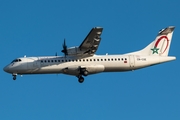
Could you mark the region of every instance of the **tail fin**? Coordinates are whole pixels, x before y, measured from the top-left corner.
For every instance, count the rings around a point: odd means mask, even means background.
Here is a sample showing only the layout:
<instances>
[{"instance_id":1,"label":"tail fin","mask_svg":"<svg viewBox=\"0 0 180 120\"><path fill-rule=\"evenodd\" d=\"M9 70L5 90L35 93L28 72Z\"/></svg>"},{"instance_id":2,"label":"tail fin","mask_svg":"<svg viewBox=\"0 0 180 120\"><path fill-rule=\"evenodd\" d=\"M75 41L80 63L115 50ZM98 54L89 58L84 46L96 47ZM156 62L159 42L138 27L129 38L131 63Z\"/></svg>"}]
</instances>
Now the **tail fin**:
<instances>
[{"instance_id":1,"label":"tail fin","mask_svg":"<svg viewBox=\"0 0 180 120\"><path fill-rule=\"evenodd\" d=\"M166 28L161 30L160 31L154 41L148 45L148 46L141 50L136 52L129 53L127 54L142 55L147 55L162 56L168 56L170 46L172 38L173 32L175 28L174 26L170 26Z\"/></svg>"}]
</instances>

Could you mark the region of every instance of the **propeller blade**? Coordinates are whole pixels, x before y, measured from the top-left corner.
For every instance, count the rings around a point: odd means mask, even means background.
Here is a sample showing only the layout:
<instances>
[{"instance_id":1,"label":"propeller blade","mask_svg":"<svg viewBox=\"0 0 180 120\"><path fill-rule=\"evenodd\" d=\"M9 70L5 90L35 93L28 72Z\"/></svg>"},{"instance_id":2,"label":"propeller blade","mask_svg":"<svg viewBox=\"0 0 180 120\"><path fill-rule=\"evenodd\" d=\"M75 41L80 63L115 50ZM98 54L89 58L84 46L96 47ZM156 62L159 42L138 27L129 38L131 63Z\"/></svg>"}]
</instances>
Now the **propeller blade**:
<instances>
[{"instance_id":1,"label":"propeller blade","mask_svg":"<svg viewBox=\"0 0 180 120\"><path fill-rule=\"evenodd\" d=\"M62 46L63 48L64 49L60 52L62 52L66 55L64 56L68 55L67 49L66 40L64 38L64 42Z\"/></svg>"}]
</instances>

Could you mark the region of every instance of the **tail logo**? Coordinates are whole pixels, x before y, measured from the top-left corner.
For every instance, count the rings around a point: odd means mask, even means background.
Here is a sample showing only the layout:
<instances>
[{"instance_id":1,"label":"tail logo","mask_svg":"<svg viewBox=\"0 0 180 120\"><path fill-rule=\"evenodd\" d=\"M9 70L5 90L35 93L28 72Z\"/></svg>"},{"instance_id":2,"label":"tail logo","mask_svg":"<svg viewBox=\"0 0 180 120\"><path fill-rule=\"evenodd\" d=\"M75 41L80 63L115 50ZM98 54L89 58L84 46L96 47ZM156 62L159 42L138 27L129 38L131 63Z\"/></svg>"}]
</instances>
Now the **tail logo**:
<instances>
[{"instance_id":1,"label":"tail logo","mask_svg":"<svg viewBox=\"0 0 180 120\"><path fill-rule=\"evenodd\" d=\"M156 42L154 46L155 47L150 50L152 50L152 54L153 54L157 53L158 55L158 50L159 50L158 46L161 40L165 39L167 42L166 41L166 46L164 50L161 54L163 54L167 49L169 45L169 40L167 36L161 36Z\"/></svg>"},{"instance_id":2,"label":"tail logo","mask_svg":"<svg viewBox=\"0 0 180 120\"><path fill-rule=\"evenodd\" d=\"M156 53L158 54L158 50L160 49L154 46L154 47L155 48L151 49L154 55L155 52Z\"/></svg>"}]
</instances>

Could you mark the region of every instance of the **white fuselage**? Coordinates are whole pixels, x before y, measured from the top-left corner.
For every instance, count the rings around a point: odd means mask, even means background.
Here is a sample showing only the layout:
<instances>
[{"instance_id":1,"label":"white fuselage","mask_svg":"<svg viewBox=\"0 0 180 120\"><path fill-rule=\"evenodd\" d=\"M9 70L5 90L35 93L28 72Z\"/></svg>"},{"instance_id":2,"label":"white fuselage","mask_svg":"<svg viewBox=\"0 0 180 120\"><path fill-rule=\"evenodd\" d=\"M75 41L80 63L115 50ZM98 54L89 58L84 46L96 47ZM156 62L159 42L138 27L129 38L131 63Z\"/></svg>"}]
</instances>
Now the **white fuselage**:
<instances>
[{"instance_id":1,"label":"white fuselage","mask_svg":"<svg viewBox=\"0 0 180 120\"><path fill-rule=\"evenodd\" d=\"M89 33L83 41L78 47L74 47L68 48L64 39L63 50L60 52L63 52L65 56L61 57L62 56L56 56L34 57L30 57L18 58L14 60L8 65L3 70L13 75L13 80L16 80L16 75L31 74L57 74L59 73L77 76L80 83L82 83L84 80L83 76L104 72L116 72L129 71L134 70L161 63L171 61L176 59L176 57L172 57L168 56L170 46L172 38L173 32L175 28L174 26L170 26L159 31L154 41L141 50L121 55L95 55L101 40L101 36L103 29L102 27L98 27L92 28Z\"/></svg>"},{"instance_id":2,"label":"white fuselage","mask_svg":"<svg viewBox=\"0 0 180 120\"><path fill-rule=\"evenodd\" d=\"M79 72L79 68L84 68L88 71L88 75L103 72L117 72L128 71L138 69L157 64L177 59L175 57L171 57L151 56L128 55L95 55L91 57L80 58L76 57L67 57L55 56L35 57L30 57L18 58L22 60L20 61L13 62L5 67L4 70L9 73L14 74L21 74L19 75L28 74L44 74L61 73L71 75L78 76Z\"/></svg>"}]
</instances>

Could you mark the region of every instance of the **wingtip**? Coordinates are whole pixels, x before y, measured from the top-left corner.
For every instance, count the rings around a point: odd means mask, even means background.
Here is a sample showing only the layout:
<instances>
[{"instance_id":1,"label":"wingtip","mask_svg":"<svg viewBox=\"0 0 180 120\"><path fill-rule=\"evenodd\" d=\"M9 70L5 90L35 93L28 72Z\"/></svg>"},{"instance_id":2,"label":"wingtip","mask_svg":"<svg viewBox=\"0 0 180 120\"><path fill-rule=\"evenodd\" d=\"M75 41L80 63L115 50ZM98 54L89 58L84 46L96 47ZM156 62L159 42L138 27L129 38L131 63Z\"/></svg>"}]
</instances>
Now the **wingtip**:
<instances>
[{"instance_id":1,"label":"wingtip","mask_svg":"<svg viewBox=\"0 0 180 120\"><path fill-rule=\"evenodd\" d=\"M101 27L97 26L99 27L94 27L94 29L102 29L102 27Z\"/></svg>"},{"instance_id":2,"label":"wingtip","mask_svg":"<svg viewBox=\"0 0 180 120\"><path fill-rule=\"evenodd\" d=\"M175 26L170 26L167 28L175 28Z\"/></svg>"}]
</instances>

